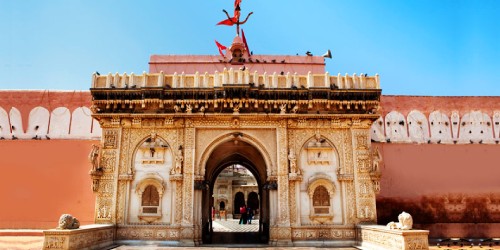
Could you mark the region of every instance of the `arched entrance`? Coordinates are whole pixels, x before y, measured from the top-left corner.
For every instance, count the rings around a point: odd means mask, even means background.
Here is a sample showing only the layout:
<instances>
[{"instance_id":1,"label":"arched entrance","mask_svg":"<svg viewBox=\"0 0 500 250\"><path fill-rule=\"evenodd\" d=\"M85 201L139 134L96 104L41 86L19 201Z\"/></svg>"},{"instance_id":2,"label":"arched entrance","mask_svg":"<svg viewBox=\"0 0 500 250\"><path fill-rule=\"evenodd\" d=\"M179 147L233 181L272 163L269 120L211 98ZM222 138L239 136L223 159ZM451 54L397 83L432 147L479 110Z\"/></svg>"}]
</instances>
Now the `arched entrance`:
<instances>
[{"instance_id":1,"label":"arched entrance","mask_svg":"<svg viewBox=\"0 0 500 250\"><path fill-rule=\"evenodd\" d=\"M269 197L268 190L264 188L267 179L266 164L261 152L254 146L242 140L229 140L220 144L213 149L205 165L205 181L208 185L208 189L203 190L202 199L202 239L204 244L243 244L268 243L269 239ZM213 205L214 183L221 172L226 168L235 164L245 167L255 178L258 188L258 193L251 195L259 198L252 197L252 206L259 207L259 228L258 232L214 232L212 225L212 218L210 212ZM235 207L229 208L226 205L226 209L239 209ZM237 205L229 203L228 205Z\"/></svg>"}]
</instances>

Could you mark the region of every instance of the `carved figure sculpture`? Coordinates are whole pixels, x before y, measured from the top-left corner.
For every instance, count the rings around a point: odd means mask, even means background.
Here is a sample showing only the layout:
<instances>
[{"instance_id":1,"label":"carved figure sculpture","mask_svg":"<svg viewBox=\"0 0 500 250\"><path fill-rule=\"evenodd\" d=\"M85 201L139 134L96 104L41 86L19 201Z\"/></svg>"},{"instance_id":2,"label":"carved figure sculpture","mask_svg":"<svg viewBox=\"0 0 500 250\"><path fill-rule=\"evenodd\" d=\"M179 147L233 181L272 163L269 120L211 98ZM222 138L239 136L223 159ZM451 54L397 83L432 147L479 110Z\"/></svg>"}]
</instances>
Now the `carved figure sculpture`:
<instances>
[{"instance_id":1,"label":"carved figure sculpture","mask_svg":"<svg viewBox=\"0 0 500 250\"><path fill-rule=\"evenodd\" d=\"M177 113L181 111L181 109L178 105L174 105L173 107L176 114Z\"/></svg>"},{"instance_id":2,"label":"carved figure sculpture","mask_svg":"<svg viewBox=\"0 0 500 250\"><path fill-rule=\"evenodd\" d=\"M94 144L92 147L91 151L88 157L89 160L92 165L92 171L100 170L99 167L99 157L100 148L99 146Z\"/></svg>"},{"instance_id":3,"label":"carved figure sculpture","mask_svg":"<svg viewBox=\"0 0 500 250\"><path fill-rule=\"evenodd\" d=\"M280 104L280 114L285 114L286 112L286 104L282 104L281 106Z\"/></svg>"},{"instance_id":4,"label":"carved figure sculpture","mask_svg":"<svg viewBox=\"0 0 500 250\"><path fill-rule=\"evenodd\" d=\"M188 114L192 113L192 109L193 109L191 104L187 104L186 107L186 113L190 113Z\"/></svg>"},{"instance_id":5,"label":"carved figure sculpture","mask_svg":"<svg viewBox=\"0 0 500 250\"><path fill-rule=\"evenodd\" d=\"M293 173L299 173L296 162L296 156L294 150L295 149L290 149L289 152L288 158L290 166L290 172Z\"/></svg>"},{"instance_id":6,"label":"carved figure sculpture","mask_svg":"<svg viewBox=\"0 0 500 250\"><path fill-rule=\"evenodd\" d=\"M58 227L56 228L61 229L78 229L80 225L78 219L69 214L62 214L59 220Z\"/></svg>"},{"instance_id":7,"label":"carved figure sculpture","mask_svg":"<svg viewBox=\"0 0 500 250\"><path fill-rule=\"evenodd\" d=\"M408 230L412 229L413 224L413 220L411 215L405 212L402 212L398 217L399 222L398 223L394 222L391 222L387 224L387 228L390 229L395 229Z\"/></svg>"},{"instance_id":8,"label":"carved figure sculpture","mask_svg":"<svg viewBox=\"0 0 500 250\"><path fill-rule=\"evenodd\" d=\"M175 165L171 172L171 174L181 174L182 172L182 167L183 157L182 150L182 146L179 146L179 147L176 154L175 159Z\"/></svg>"},{"instance_id":9,"label":"carved figure sculpture","mask_svg":"<svg viewBox=\"0 0 500 250\"><path fill-rule=\"evenodd\" d=\"M373 166L372 171L375 172L379 172L380 170L380 166L382 159L382 154L381 154L379 149L378 146L374 148L372 152L372 156Z\"/></svg>"}]
</instances>

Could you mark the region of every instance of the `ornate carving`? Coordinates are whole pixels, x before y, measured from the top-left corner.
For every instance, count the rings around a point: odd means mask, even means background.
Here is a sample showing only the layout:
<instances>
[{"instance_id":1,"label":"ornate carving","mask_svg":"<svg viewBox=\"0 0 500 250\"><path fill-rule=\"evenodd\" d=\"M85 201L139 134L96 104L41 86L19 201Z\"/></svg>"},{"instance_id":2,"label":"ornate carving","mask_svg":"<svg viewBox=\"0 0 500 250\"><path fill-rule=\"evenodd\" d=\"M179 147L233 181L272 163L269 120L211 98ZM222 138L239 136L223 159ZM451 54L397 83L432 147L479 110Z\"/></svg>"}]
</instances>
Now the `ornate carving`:
<instances>
[{"instance_id":1,"label":"ornate carving","mask_svg":"<svg viewBox=\"0 0 500 250\"><path fill-rule=\"evenodd\" d=\"M124 212L125 204L126 184L128 182L124 181L119 181L118 187L117 198L117 222L118 224L122 224L124 222L124 218L125 210Z\"/></svg>"},{"instance_id":2,"label":"ornate carving","mask_svg":"<svg viewBox=\"0 0 500 250\"><path fill-rule=\"evenodd\" d=\"M111 222L112 218L112 199L110 198L102 197L98 197L97 201L98 203L96 214L96 222L99 223L107 223Z\"/></svg>"},{"instance_id":3,"label":"ornate carving","mask_svg":"<svg viewBox=\"0 0 500 250\"><path fill-rule=\"evenodd\" d=\"M99 171L100 166L99 161L99 156L101 149L100 151L100 146L98 145L93 144L92 147L91 151L88 157L90 164L91 162L92 167L91 171Z\"/></svg>"},{"instance_id":4,"label":"ornate carving","mask_svg":"<svg viewBox=\"0 0 500 250\"><path fill-rule=\"evenodd\" d=\"M347 223L351 224L355 224L356 222L356 197L354 189L354 184L353 182L349 182L345 184L346 186L347 192L346 190L347 196Z\"/></svg>"},{"instance_id":5,"label":"ornate carving","mask_svg":"<svg viewBox=\"0 0 500 250\"><path fill-rule=\"evenodd\" d=\"M177 183L176 181L176 189L174 194L175 196L175 224L180 224L182 219L182 182L178 181Z\"/></svg>"},{"instance_id":6,"label":"ornate carving","mask_svg":"<svg viewBox=\"0 0 500 250\"><path fill-rule=\"evenodd\" d=\"M68 238L63 236L48 236L50 237L46 237L44 241L44 249L64 249L65 243Z\"/></svg>"},{"instance_id":7,"label":"ornate carving","mask_svg":"<svg viewBox=\"0 0 500 250\"><path fill-rule=\"evenodd\" d=\"M410 230L412 231L404 230L393 230L387 229L382 226L360 226L360 229L358 229L358 245L364 248L370 247L368 248L392 249L396 250L397 249L420 250L429 249L428 240L428 231L420 230Z\"/></svg>"},{"instance_id":8,"label":"ornate carving","mask_svg":"<svg viewBox=\"0 0 500 250\"><path fill-rule=\"evenodd\" d=\"M182 174L182 164L184 159L182 149L182 145L180 145L175 155L175 165L172 169L170 173L170 174L174 175L178 174Z\"/></svg>"},{"instance_id":9,"label":"ornate carving","mask_svg":"<svg viewBox=\"0 0 500 250\"><path fill-rule=\"evenodd\" d=\"M104 133L104 137L103 135L104 141L104 148L107 148L114 149L117 147L118 137L118 130L114 129L107 129L103 131Z\"/></svg>"},{"instance_id":10,"label":"ornate carving","mask_svg":"<svg viewBox=\"0 0 500 250\"><path fill-rule=\"evenodd\" d=\"M101 166L102 170L106 173L113 173L115 169L116 161L116 153L114 150L110 151L111 150L106 150L102 153L101 162Z\"/></svg>"},{"instance_id":11,"label":"ornate carving","mask_svg":"<svg viewBox=\"0 0 500 250\"><path fill-rule=\"evenodd\" d=\"M271 218L271 222L278 222L277 227L271 229L271 239L288 240L292 238L292 230L288 223L294 224L293 239L354 239L353 225L359 221L370 221L376 216L374 208L373 180L375 180L372 162L376 161L369 150L368 131L362 118L301 118L288 120L279 118L244 116L233 117L203 116L195 112L188 116L182 112L176 115L189 119L168 117L158 118L144 117L140 119L141 125L115 129L117 138L116 147L121 150L104 149L101 154L101 161L107 169L99 185L98 203L96 207L96 223L109 223L115 219L120 226L117 232L120 239L137 239L158 240L200 237L196 226L194 200L195 180L203 185L204 164L210 155L210 150L236 133L244 133L243 139L261 151L266 162L269 183L264 185L264 189L277 189L277 218ZM131 227L126 221L127 191L134 188L126 185L130 182L136 183L135 178L142 178L141 172L133 168L135 151L140 143L152 134L163 137L174 152L172 157L164 159L171 175L163 176L173 183L168 195L173 199L171 211L164 216L172 216L170 221L162 221L149 226L142 222L140 227ZM301 197L302 175L309 177L314 173L304 167L306 157L302 153L303 146L311 139L324 143L328 142L331 151L336 157L336 166L327 170L335 185L339 185L336 192L344 192L339 196L344 198L346 208L341 220L345 228L337 228L333 224L327 228L311 228L301 230L309 226L300 224ZM174 150L182 145L182 150ZM325 165L317 167L327 169ZM122 124L127 119L121 118ZM197 110L196 104L191 104ZM114 179L119 175L119 181ZM162 228L155 228L156 224ZM355 132L352 127L358 128Z\"/></svg>"},{"instance_id":12,"label":"ornate carving","mask_svg":"<svg viewBox=\"0 0 500 250\"><path fill-rule=\"evenodd\" d=\"M297 161L295 153L295 150L292 148L290 148L289 151L288 158L290 166L290 173L296 174L300 174L300 171L297 166Z\"/></svg>"},{"instance_id":13,"label":"ornate carving","mask_svg":"<svg viewBox=\"0 0 500 250\"><path fill-rule=\"evenodd\" d=\"M297 213L296 194L296 190L297 186L295 181L290 181L289 186L290 193L289 197L290 207L290 224L293 225L297 224Z\"/></svg>"},{"instance_id":14,"label":"ornate carving","mask_svg":"<svg viewBox=\"0 0 500 250\"><path fill-rule=\"evenodd\" d=\"M137 240L179 240L179 228L175 227L171 227L163 225L159 226L147 225L142 226L125 226L117 228L117 239L120 240L128 239Z\"/></svg>"}]
</instances>

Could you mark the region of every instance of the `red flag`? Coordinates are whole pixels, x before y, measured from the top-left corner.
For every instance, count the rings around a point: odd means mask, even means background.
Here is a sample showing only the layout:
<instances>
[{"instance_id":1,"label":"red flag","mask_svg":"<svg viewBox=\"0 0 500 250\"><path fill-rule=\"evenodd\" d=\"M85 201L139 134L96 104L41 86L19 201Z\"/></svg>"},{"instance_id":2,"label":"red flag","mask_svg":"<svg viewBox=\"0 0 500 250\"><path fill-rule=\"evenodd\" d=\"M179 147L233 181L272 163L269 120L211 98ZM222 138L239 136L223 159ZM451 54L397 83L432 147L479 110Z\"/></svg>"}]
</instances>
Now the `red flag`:
<instances>
[{"instance_id":1,"label":"red flag","mask_svg":"<svg viewBox=\"0 0 500 250\"><path fill-rule=\"evenodd\" d=\"M215 39L215 42L218 48L219 52L222 57L226 57L225 56L222 51L223 50L227 50L227 47L221 44L217 41Z\"/></svg>"},{"instance_id":2,"label":"red flag","mask_svg":"<svg viewBox=\"0 0 500 250\"><path fill-rule=\"evenodd\" d=\"M234 6L235 8L241 4L241 0L235 0Z\"/></svg>"},{"instance_id":3,"label":"red flag","mask_svg":"<svg viewBox=\"0 0 500 250\"><path fill-rule=\"evenodd\" d=\"M225 25L232 26L238 21L233 18L235 17L221 21L215 25Z\"/></svg>"},{"instance_id":4,"label":"red flag","mask_svg":"<svg viewBox=\"0 0 500 250\"><path fill-rule=\"evenodd\" d=\"M248 56L251 57L251 54L247 43L243 29L241 30L242 34L242 40L246 48Z\"/></svg>"}]
</instances>

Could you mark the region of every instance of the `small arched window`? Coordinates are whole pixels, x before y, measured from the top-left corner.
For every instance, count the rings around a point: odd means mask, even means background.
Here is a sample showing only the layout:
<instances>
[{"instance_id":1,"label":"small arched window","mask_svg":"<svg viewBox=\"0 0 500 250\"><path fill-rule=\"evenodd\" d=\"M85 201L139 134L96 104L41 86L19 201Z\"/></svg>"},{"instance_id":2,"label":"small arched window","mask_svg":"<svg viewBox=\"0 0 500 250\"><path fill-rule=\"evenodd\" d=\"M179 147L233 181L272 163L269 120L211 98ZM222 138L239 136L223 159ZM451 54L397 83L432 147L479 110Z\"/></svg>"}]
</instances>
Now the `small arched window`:
<instances>
[{"instance_id":1,"label":"small arched window","mask_svg":"<svg viewBox=\"0 0 500 250\"><path fill-rule=\"evenodd\" d=\"M142 195L142 200L141 204L143 208L143 213L148 214L150 213L155 214L158 212L158 208L160 199L160 196L156 187L152 185L148 185L145 189Z\"/></svg>"},{"instance_id":2,"label":"small arched window","mask_svg":"<svg viewBox=\"0 0 500 250\"><path fill-rule=\"evenodd\" d=\"M326 188L325 187L320 185L320 186L316 187L313 194L313 205L315 214L328 214L329 212L330 200L330 196Z\"/></svg>"}]
</instances>

